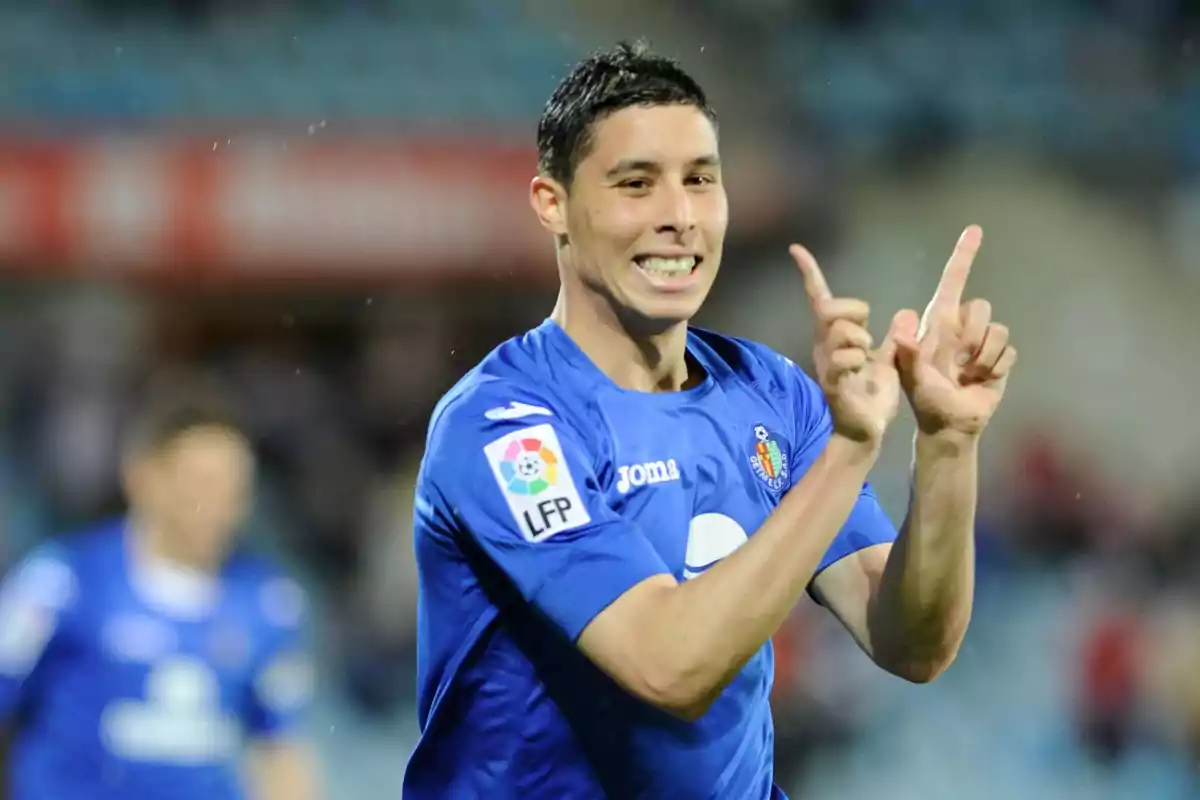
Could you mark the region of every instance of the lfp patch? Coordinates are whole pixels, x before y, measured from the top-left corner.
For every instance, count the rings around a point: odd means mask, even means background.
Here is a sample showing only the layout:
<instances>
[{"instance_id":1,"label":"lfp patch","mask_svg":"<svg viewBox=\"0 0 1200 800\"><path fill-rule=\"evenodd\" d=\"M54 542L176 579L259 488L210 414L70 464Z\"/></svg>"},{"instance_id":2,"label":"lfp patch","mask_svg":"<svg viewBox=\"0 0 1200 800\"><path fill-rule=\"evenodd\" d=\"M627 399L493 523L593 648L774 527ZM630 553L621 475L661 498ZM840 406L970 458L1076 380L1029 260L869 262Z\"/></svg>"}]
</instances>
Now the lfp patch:
<instances>
[{"instance_id":1,"label":"lfp patch","mask_svg":"<svg viewBox=\"0 0 1200 800\"><path fill-rule=\"evenodd\" d=\"M514 431L485 445L484 452L514 520L527 541L540 542L564 531L579 528L591 522L590 514L573 480L555 429L549 423Z\"/></svg>"},{"instance_id":2,"label":"lfp patch","mask_svg":"<svg viewBox=\"0 0 1200 800\"><path fill-rule=\"evenodd\" d=\"M756 424L753 429L752 450L750 457L750 464L757 477L765 483L772 491L779 492L787 486L789 474L788 453L788 444L785 438L769 430L764 424Z\"/></svg>"}]
</instances>

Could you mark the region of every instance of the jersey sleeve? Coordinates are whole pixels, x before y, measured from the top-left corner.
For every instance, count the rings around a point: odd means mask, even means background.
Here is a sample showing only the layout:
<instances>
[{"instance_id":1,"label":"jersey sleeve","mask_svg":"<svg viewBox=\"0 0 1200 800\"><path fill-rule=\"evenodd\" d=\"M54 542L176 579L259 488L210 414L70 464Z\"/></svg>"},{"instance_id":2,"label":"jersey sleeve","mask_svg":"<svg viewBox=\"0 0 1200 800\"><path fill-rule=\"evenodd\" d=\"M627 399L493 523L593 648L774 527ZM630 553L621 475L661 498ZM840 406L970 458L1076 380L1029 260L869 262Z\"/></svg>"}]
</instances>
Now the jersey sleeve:
<instances>
[{"instance_id":1,"label":"jersey sleeve","mask_svg":"<svg viewBox=\"0 0 1200 800\"><path fill-rule=\"evenodd\" d=\"M794 411L796 418L794 464L809 464L816 459L831 437L833 428L831 415L824 393L817 384L796 365L780 356L786 370L790 372ZM897 529L881 506L874 490L869 483L864 483L858 499L845 524L823 556L816 574L845 557L871 546L895 542ZM793 485L803 478L803 470L795 470L791 478Z\"/></svg>"},{"instance_id":2,"label":"jersey sleeve","mask_svg":"<svg viewBox=\"0 0 1200 800\"><path fill-rule=\"evenodd\" d=\"M54 545L46 545L36 550L16 565L0 585L0 719L8 720L21 701L24 683L41 662L62 626L66 616L77 601L78 585L74 571L63 550Z\"/></svg>"},{"instance_id":3,"label":"jersey sleeve","mask_svg":"<svg viewBox=\"0 0 1200 800\"><path fill-rule=\"evenodd\" d=\"M281 739L304 735L315 682L312 662L306 639L306 602L302 590L291 580L280 577L267 581L260 592L261 614L264 621L262 653L251 681L245 723L250 736L256 739Z\"/></svg>"},{"instance_id":4,"label":"jersey sleeve","mask_svg":"<svg viewBox=\"0 0 1200 800\"><path fill-rule=\"evenodd\" d=\"M570 640L574 642L589 622L624 592L651 576L671 572L646 537L629 521L619 516L608 504L596 473L593 448L548 402L534 396L491 397L486 400L460 404L433 424L418 492L452 520L454 530L471 538L510 580L524 599L553 623Z\"/></svg>"}]
</instances>

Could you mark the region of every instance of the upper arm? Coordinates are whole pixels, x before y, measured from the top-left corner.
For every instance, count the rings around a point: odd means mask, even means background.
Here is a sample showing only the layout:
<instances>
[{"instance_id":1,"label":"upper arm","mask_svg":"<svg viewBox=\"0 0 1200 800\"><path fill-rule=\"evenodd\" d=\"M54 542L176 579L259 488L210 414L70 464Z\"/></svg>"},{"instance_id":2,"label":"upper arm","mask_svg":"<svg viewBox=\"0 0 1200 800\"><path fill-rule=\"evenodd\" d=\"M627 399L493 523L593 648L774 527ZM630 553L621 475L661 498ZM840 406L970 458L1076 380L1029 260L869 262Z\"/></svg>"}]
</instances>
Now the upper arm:
<instances>
[{"instance_id":1,"label":"upper arm","mask_svg":"<svg viewBox=\"0 0 1200 800\"><path fill-rule=\"evenodd\" d=\"M557 414L532 426L529 419L488 420L482 409L516 400L551 408L544 399L526 396L492 397L490 402L462 405L434 425L421 480L443 508L454 516L457 529L470 538L507 577L523 599L604 671L636 694L637 654L632 626L603 623L602 619L624 619L631 603L613 602L629 593L635 606L643 588L675 584L670 572L645 535L610 507L595 471L590 444Z\"/></svg>"},{"instance_id":2,"label":"upper arm","mask_svg":"<svg viewBox=\"0 0 1200 800\"><path fill-rule=\"evenodd\" d=\"M868 655L874 655L870 634L869 621L870 605L878 590L892 547L890 542L871 546L857 551L835 562L813 580L812 593L816 600L830 610Z\"/></svg>"},{"instance_id":3,"label":"upper arm","mask_svg":"<svg viewBox=\"0 0 1200 800\"><path fill-rule=\"evenodd\" d=\"M12 570L0 586L0 719L11 715L19 703L25 681L39 664L62 626L64 618L76 602L78 589L75 573L63 554L54 547L48 546L39 549L27 557Z\"/></svg>"},{"instance_id":4,"label":"upper arm","mask_svg":"<svg viewBox=\"0 0 1200 800\"><path fill-rule=\"evenodd\" d=\"M667 676L642 661L653 649L638 632L645 629L644 623L667 599L664 593L675 590L679 584L671 574L658 574L647 578L624 592L596 616L584 629L578 639L578 647L587 657L614 678L625 690L647 702L670 711L675 711L675 701L665 696Z\"/></svg>"},{"instance_id":5,"label":"upper arm","mask_svg":"<svg viewBox=\"0 0 1200 800\"><path fill-rule=\"evenodd\" d=\"M301 589L290 580L280 577L267 582L259 593L265 627L261 634L263 638L263 650L251 677L245 721L250 736L256 740L276 743L303 737L315 681L311 660L304 634L305 622L305 601Z\"/></svg>"}]
</instances>

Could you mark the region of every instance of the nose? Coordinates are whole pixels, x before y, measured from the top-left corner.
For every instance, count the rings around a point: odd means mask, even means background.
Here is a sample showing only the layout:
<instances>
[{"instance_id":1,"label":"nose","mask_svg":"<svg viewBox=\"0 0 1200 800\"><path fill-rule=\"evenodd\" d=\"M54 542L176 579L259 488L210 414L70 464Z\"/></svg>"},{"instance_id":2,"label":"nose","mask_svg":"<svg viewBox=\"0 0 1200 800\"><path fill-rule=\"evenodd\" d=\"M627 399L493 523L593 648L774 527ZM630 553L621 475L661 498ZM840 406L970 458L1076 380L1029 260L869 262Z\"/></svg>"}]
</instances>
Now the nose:
<instances>
[{"instance_id":1,"label":"nose","mask_svg":"<svg viewBox=\"0 0 1200 800\"><path fill-rule=\"evenodd\" d=\"M686 233L695 228L696 223L692 198L684 185L676 184L671 184L663 187L662 196L661 222L656 229L660 232Z\"/></svg>"}]
</instances>

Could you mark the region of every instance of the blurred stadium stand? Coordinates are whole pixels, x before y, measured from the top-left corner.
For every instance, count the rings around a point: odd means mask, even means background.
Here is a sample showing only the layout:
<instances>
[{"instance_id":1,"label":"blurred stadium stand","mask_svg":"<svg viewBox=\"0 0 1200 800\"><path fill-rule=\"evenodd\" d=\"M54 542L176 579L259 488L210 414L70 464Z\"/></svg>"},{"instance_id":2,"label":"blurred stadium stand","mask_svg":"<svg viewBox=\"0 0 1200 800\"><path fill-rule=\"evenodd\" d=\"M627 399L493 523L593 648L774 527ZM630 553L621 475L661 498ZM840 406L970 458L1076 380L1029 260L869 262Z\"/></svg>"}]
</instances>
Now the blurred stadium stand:
<instances>
[{"instance_id":1,"label":"blurred stadium stand","mask_svg":"<svg viewBox=\"0 0 1200 800\"><path fill-rule=\"evenodd\" d=\"M1197 796L1196 757L1200 750L1200 670L1196 487L1200 487L1196 306L1200 293L1200 4L1183 0L809 0L354 1L0 0L0 509L6 562L43 537L112 510L116 503L114 433L145 374L168 368L216 372L247 405L265 461L264 488L251 534L295 563L317 600L323 690L315 728L336 799L394 796L412 740L413 575L408 538L409 492L431 402L493 344L542 318L554 294L550 252L523 204L539 107L572 60L619 36L649 35L711 85L730 152L734 236L706 323L760 339L803 361L808 342L797 281L780 256L788 240L812 243L838 287L891 308L923 304L954 234L967 222L982 221L989 237L973 285L1013 327L1023 361L987 450L979 610L960 663L933 687L908 687L879 674L815 608L798 610L779 663L780 768L798 798L1033 798L1170 800ZM894 433L877 482L892 512L903 513L908 428Z\"/></svg>"}]
</instances>

